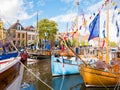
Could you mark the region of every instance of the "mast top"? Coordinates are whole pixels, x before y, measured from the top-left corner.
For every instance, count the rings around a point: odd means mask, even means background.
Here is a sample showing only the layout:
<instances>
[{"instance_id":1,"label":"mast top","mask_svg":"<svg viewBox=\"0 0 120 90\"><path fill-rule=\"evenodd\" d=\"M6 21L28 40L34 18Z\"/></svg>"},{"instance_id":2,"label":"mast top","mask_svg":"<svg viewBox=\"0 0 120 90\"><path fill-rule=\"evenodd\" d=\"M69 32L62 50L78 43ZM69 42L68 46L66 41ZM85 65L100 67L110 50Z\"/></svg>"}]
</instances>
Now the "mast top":
<instances>
[{"instance_id":1,"label":"mast top","mask_svg":"<svg viewBox=\"0 0 120 90\"><path fill-rule=\"evenodd\" d=\"M77 0L75 1L76 5L79 5L79 0Z\"/></svg>"}]
</instances>

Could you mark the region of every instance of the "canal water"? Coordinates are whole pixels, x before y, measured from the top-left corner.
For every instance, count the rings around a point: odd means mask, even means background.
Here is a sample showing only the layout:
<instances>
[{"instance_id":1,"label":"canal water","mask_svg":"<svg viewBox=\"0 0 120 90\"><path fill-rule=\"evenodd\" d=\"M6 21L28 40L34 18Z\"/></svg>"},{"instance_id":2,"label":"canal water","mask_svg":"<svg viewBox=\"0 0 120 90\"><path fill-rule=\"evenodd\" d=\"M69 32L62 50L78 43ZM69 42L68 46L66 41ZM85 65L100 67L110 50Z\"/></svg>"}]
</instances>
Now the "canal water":
<instances>
[{"instance_id":1,"label":"canal water","mask_svg":"<svg viewBox=\"0 0 120 90\"><path fill-rule=\"evenodd\" d=\"M53 90L51 89L56 90L113 90L115 89L101 88L85 88L82 77L79 74L75 75L60 76L58 77L52 77L51 70L51 61L50 59L38 60L32 59L28 59L28 60L26 64L26 65L28 69L25 69L24 72L21 88L21 90Z\"/></svg>"}]
</instances>

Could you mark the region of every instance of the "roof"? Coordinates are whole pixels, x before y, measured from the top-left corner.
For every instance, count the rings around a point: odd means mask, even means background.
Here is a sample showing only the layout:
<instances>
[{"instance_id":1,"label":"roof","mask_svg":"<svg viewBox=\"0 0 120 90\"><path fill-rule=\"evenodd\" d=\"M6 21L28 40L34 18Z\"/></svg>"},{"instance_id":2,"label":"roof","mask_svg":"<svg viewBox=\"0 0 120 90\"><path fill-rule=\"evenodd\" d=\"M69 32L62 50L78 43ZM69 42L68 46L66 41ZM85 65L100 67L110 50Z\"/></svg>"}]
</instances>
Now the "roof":
<instances>
[{"instance_id":1,"label":"roof","mask_svg":"<svg viewBox=\"0 0 120 90\"><path fill-rule=\"evenodd\" d=\"M33 30L35 28L31 25L32 26L27 26L25 29L25 30L30 31L32 27Z\"/></svg>"},{"instance_id":2,"label":"roof","mask_svg":"<svg viewBox=\"0 0 120 90\"><path fill-rule=\"evenodd\" d=\"M21 30L24 30L24 28L19 22L19 20L17 20L17 22L11 25L8 30L15 29L17 30L17 26L20 25L21 26Z\"/></svg>"}]
</instances>

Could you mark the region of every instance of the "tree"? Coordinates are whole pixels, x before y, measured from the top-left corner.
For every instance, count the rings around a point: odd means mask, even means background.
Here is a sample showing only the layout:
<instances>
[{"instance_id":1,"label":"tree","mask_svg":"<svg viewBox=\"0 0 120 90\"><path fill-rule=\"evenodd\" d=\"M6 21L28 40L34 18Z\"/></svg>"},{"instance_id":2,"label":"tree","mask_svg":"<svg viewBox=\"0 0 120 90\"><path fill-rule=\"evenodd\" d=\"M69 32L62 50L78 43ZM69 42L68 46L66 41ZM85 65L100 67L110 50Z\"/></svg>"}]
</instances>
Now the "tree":
<instances>
[{"instance_id":1,"label":"tree","mask_svg":"<svg viewBox=\"0 0 120 90\"><path fill-rule=\"evenodd\" d=\"M52 40L53 42L55 40L55 36L56 36L58 30L57 27L58 25L55 21L49 20L45 18L45 19L40 20L38 23L38 28L39 40L45 39L49 41L50 44Z\"/></svg>"},{"instance_id":2,"label":"tree","mask_svg":"<svg viewBox=\"0 0 120 90\"><path fill-rule=\"evenodd\" d=\"M25 44L25 42L23 38L21 44L23 47Z\"/></svg>"},{"instance_id":3,"label":"tree","mask_svg":"<svg viewBox=\"0 0 120 90\"><path fill-rule=\"evenodd\" d=\"M117 46L116 42L112 41L110 42L109 43L110 47L117 47Z\"/></svg>"}]
</instances>

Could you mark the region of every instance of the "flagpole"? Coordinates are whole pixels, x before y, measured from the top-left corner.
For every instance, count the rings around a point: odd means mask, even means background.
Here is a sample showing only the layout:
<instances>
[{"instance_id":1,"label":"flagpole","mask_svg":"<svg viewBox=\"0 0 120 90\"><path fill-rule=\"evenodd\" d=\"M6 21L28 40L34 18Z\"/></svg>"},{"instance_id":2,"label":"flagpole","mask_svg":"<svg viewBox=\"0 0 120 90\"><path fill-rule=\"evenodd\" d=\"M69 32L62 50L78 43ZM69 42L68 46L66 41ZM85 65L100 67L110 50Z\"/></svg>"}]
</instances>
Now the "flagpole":
<instances>
[{"instance_id":1,"label":"flagpole","mask_svg":"<svg viewBox=\"0 0 120 90\"><path fill-rule=\"evenodd\" d=\"M79 39L78 26L78 12L79 0L76 0L76 6L77 10L76 23L76 45L75 43L76 48L76 52L78 55L79 51L79 47L78 49L79 45Z\"/></svg>"},{"instance_id":2,"label":"flagpole","mask_svg":"<svg viewBox=\"0 0 120 90\"><path fill-rule=\"evenodd\" d=\"M106 14L107 18L106 17L107 21L106 19L107 22L106 25L107 23L106 28L107 33L106 42L106 63L109 63L109 43L108 45L109 41L109 0L106 0L107 8Z\"/></svg>"}]
</instances>

